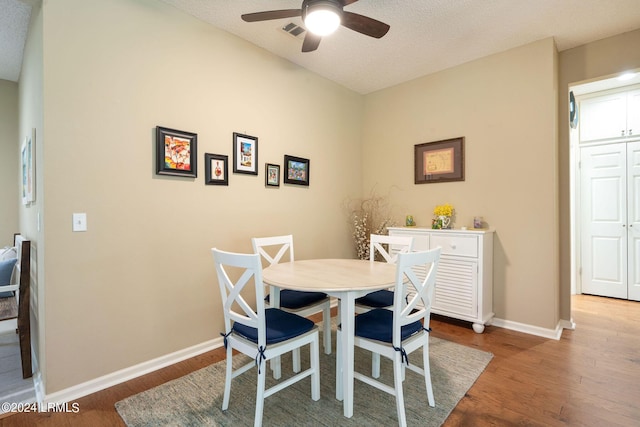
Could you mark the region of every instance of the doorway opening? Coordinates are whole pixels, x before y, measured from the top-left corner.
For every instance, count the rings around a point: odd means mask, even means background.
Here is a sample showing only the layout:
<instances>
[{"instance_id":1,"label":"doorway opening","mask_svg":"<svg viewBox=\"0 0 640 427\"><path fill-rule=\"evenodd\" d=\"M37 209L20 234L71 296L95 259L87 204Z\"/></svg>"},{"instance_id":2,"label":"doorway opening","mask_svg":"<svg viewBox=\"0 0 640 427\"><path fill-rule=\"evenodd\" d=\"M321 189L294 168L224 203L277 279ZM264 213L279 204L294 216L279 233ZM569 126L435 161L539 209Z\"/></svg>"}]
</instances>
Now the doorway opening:
<instances>
[{"instance_id":1,"label":"doorway opening","mask_svg":"<svg viewBox=\"0 0 640 427\"><path fill-rule=\"evenodd\" d=\"M640 70L632 70L626 80L617 75L570 85L569 90L572 102L571 115L576 117L569 122L570 156L571 254L571 295L585 293L618 298L640 300L640 263L634 260L640 260L640 126L633 126L640 110L628 121L627 108L640 108ZM637 159L639 170L634 170Z\"/></svg>"}]
</instances>

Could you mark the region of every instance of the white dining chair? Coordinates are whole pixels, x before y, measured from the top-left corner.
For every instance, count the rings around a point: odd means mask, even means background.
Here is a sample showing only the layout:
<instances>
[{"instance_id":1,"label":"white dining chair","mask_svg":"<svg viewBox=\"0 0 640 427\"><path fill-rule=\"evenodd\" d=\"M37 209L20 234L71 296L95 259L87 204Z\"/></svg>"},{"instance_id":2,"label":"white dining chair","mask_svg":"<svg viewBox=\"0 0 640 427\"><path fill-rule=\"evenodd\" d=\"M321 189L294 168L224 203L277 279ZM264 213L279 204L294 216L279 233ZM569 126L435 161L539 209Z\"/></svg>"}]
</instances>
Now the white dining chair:
<instances>
[{"instance_id":1,"label":"white dining chair","mask_svg":"<svg viewBox=\"0 0 640 427\"><path fill-rule=\"evenodd\" d=\"M431 407L435 406L429 363L429 328L431 305L434 293L436 272L439 264L441 248L431 249L433 250L398 254L393 310L378 308L356 316L354 334L354 345L391 359L393 363L394 382L392 387L359 372L354 372L354 378L395 396L399 426L406 426L403 391L404 367L424 376L428 402ZM343 397L341 354L341 331L338 327L336 381L336 396L340 401ZM409 365L409 355L421 347L423 351L423 367L421 368L414 363ZM415 271L426 269L424 277L418 275ZM407 301L403 295L410 295Z\"/></svg>"},{"instance_id":2,"label":"white dining chair","mask_svg":"<svg viewBox=\"0 0 640 427\"><path fill-rule=\"evenodd\" d=\"M413 245L413 236L395 236L372 234L370 236L370 262L377 262L381 257L381 261L392 264L396 263L398 253L405 252L411 252ZM355 312L359 314L369 311L375 308L385 308L389 309L393 306L394 296L393 290L386 289L369 293L355 300ZM372 376L377 379L380 374L380 355L377 353L372 353Z\"/></svg>"},{"instance_id":3,"label":"white dining chair","mask_svg":"<svg viewBox=\"0 0 640 427\"><path fill-rule=\"evenodd\" d=\"M225 386L222 409L227 410L229 406L232 379L253 368L257 368L257 387L254 426L261 426L265 399L288 386L307 377L311 376L311 396L314 401L320 400L319 349L319 334L317 326L309 319L275 308L265 308L261 261L259 254L242 254L227 252L213 248L212 252L221 293L225 325L224 340L226 351L226 369ZM308 344L310 345L310 367L304 371L265 390L266 372L266 362ZM234 349L252 358L250 363L234 370L232 360ZM255 311L241 295L245 287L250 288L253 283L256 305ZM235 283L230 277L238 277Z\"/></svg>"},{"instance_id":4,"label":"white dining chair","mask_svg":"<svg viewBox=\"0 0 640 427\"><path fill-rule=\"evenodd\" d=\"M398 252L411 252L413 245L413 237L409 236L394 236L370 234L370 262L375 262L379 257L387 263L396 264ZM356 299L356 313L362 313L370 310L374 308L388 308L393 305L394 297L393 290L387 290L386 289L369 293L362 297ZM386 249L384 245L387 245Z\"/></svg>"},{"instance_id":5,"label":"white dining chair","mask_svg":"<svg viewBox=\"0 0 640 427\"><path fill-rule=\"evenodd\" d=\"M280 309L306 317L322 311L323 339L324 354L331 354L331 300L327 294L320 292L311 292L292 290L280 290ZM270 265L288 261L294 262L294 248L292 235L283 235L260 238L252 238L253 251L258 254ZM293 351L293 372L300 372L300 362L299 351ZM276 378L280 378L279 365L275 365L274 372ZM274 291L272 286L267 300L272 307L270 296Z\"/></svg>"}]
</instances>

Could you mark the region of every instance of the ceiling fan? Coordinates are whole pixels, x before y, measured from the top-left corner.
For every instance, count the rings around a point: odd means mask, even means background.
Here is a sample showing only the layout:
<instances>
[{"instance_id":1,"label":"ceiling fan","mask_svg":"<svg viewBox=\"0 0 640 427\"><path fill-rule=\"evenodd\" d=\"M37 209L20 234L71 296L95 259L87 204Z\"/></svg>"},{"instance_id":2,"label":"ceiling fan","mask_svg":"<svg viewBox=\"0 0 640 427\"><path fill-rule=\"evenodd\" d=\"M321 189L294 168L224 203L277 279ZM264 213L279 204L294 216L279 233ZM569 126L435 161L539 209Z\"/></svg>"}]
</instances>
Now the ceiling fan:
<instances>
[{"instance_id":1,"label":"ceiling fan","mask_svg":"<svg viewBox=\"0 0 640 427\"><path fill-rule=\"evenodd\" d=\"M301 9L293 9L275 10L251 13L240 15L245 22L254 22L296 17L301 16L307 30L301 52L310 52L317 49L323 36L332 33L340 25L365 35L377 38L383 37L390 29L389 25L369 17L342 10L345 7L359 0L303 0Z\"/></svg>"}]
</instances>

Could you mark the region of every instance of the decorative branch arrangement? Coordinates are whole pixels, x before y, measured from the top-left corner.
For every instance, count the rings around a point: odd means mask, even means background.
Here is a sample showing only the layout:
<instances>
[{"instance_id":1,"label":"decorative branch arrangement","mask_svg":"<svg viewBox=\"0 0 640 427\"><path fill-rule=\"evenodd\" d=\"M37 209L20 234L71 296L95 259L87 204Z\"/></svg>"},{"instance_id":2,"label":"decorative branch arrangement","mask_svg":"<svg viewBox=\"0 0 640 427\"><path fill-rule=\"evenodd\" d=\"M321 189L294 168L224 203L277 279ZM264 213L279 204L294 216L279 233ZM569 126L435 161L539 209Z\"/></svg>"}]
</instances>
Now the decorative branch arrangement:
<instances>
[{"instance_id":1,"label":"decorative branch arrangement","mask_svg":"<svg viewBox=\"0 0 640 427\"><path fill-rule=\"evenodd\" d=\"M387 227L395 225L394 221L391 218L391 209L385 196L380 196L373 190L367 198L351 200L347 201L347 207L350 217L350 223L356 251L358 258L364 260L369 259L370 234L380 234L384 235L388 234Z\"/></svg>"}]
</instances>

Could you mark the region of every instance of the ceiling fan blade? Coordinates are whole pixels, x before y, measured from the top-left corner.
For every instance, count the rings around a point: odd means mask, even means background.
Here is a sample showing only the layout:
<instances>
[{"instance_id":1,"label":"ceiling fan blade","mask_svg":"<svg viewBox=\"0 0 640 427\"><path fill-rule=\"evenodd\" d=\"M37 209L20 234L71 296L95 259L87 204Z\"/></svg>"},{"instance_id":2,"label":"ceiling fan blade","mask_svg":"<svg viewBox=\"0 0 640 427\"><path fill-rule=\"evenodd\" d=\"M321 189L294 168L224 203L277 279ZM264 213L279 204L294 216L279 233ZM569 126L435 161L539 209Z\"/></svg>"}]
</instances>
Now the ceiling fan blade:
<instances>
[{"instance_id":1,"label":"ceiling fan blade","mask_svg":"<svg viewBox=\"0 0 640 427\"><path fill-rule=\"evenodd\" d=\"M303 42L302 51L303 52L308 52L315 51L318 47L320 43L321 39L321 36L318 36L309 32L308 31Z\"/></svg>"},{"instance_id":2,"label":"ceiling fan blade","mask_svg":"<svg viewBox=\"0 0 640 427\"><path fill-rule=\"evenodd\" d=\"M371 37L380 38L384 36L389 30L390 26L380 21L361 15L350 12L344 11L343 10L342 25L352 30Z\"/></svg>"},{"instance_id":3,"label":"ceiling fan blade","mask_svg":"<svg viewBox=\"0 0 640 427\"><path fill-rule=\"evenodd\" d=\"M251 13L241 15L242 19L247 22L255 22L262 21L279 19L284 18L288 18L301 16L301 9L287 9L285 10L276 10Z\"/></svg>"},{"instance_id":4,"label":"ceiling fan blade","mask_svg":"<svg viewBox=\"0 0 640 427\"><path fill-rule=\"evenodd\" d=\"M359 0L342 0L343 7L344 6L345 6L349 5L358 1Z\"/></svg>"}]
</instances>

